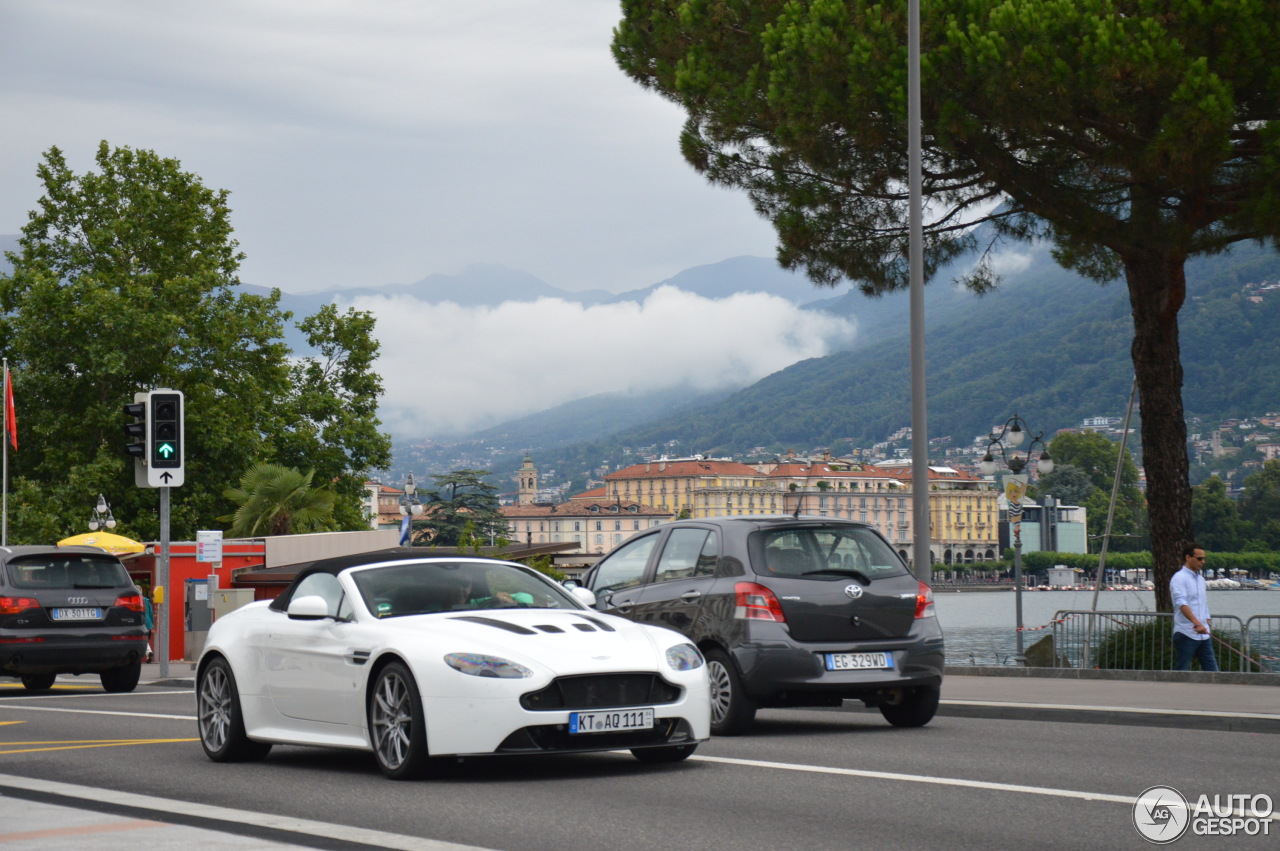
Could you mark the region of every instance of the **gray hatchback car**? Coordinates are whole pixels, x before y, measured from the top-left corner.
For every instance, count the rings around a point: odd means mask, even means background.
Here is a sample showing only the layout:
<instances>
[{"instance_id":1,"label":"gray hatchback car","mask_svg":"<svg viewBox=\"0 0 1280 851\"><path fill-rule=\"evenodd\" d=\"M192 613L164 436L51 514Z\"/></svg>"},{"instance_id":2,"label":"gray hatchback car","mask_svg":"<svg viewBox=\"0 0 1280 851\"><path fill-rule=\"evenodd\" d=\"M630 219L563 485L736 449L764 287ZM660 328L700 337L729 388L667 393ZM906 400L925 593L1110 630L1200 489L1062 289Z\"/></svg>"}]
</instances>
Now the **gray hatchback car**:
<instances>
[{"instance_id":1,"label":"gray hatchback car","mask_svg":"<svg viewBox=\"0 0 1280 851\"><path fill-rule=\"evenodd\" d=\"M670 627L688 636L706 656L712 687L712 732L722 735L740 734L751 727L758 707L839 706L844 699L857 699L879 710L891 724L905 727L926 725L936 713L944 667L944 639L936 617L931 588L914 577L888 543L872 527L854 522L814 516L769 515L724 517L678 521L629 540L592 568L583 581L595 594L597 609L634 620Z\"/></svg>"},{"instance_id":2,"label":"gray hatchback car","mask_svg":"<svg viewBox=\"0 0 1280 851\"><path fill-rule=\"evenodd\" d=\"M107 692L130 692L137 686L147 646L143 599L119 559L100 549L92 547L13 546L0 548L0 675L18 677L28 690L50 689L58 673L97 673Z\"/></svg>"}]
</instances>

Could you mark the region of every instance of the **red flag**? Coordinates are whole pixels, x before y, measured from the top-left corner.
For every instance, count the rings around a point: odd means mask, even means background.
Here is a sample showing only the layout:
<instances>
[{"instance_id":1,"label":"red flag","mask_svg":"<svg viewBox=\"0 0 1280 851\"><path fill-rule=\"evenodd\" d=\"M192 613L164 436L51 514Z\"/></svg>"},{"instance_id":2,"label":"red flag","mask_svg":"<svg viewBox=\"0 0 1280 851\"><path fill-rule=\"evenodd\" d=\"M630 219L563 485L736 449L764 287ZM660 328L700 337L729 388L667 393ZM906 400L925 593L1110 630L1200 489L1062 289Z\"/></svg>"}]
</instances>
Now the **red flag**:
<instances>
[{"instance_id":1,"label":"red flag","mask_svg":"<svg viewBox=\"0 0 1280 851\"><path fill-rule=\"evenodd\" d=\"M4 377L5 413L5 426L14 449L18 448L17 436L16 417L14 405L11 380L9 372L6 368Z\"/></svg>"}]
</instances>

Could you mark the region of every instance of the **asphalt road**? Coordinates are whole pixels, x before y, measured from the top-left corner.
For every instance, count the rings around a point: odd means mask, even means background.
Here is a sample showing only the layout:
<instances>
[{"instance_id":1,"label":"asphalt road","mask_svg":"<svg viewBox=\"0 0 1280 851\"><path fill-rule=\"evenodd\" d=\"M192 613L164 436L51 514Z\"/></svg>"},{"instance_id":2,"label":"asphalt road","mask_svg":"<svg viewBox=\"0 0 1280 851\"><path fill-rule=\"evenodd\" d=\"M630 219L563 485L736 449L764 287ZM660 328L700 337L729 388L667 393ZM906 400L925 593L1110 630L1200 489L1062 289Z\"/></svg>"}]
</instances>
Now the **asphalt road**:
<instances>
[{"instance_id":1,"label":"asphalt road","mask_svg":"<svg viewBox=\"0 0 1280 851\"><path fill-rule=\"evenodd\" d=\"M402 784L384 779L367 753L277 746L261 764L219 765L208 761L195 738L194 695L185 689L146 686L129 695L106 695L93 683L37 697L0 680L0 817L23 799L68 803L54 794L19 789L23 777L100 789L108 812L224 830L311 847L398 847L387 834L514 851L596 851L600 849L846 849L1148 847L1132 826L1133 798L1155 784L1171 785L1188 796L1264 792L1280 803L1280 735L944 717L919 730L897 730L869 711L764 710L753 736L712 739L686 764L648 767L621 753L566 757L478 759L452 766L438 779ZM1176 847L1276 847L1275 821L1269 838L1184 837Z\"/></svg>"}]
</instances>

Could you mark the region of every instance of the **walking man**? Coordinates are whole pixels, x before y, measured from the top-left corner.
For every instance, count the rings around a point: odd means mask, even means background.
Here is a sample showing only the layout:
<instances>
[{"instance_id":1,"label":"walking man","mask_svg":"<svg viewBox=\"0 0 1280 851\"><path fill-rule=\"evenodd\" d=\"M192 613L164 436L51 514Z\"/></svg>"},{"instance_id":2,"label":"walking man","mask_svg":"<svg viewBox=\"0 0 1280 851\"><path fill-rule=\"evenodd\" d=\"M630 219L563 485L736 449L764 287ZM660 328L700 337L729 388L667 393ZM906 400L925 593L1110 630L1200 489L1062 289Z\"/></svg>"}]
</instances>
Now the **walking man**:
<instances>
[{"instance_id":1,"label":"walking man","mask_svg":"<svg viewBox=\"0 0 1280 851\"><path fill-rule=\"evenodd\" d=\"M1201 669L1205 671L1219 671L1212 644L1206 582L1202 575L1205 559L1204 549L1191 542L1183 550L1184 565L1171 579L1170 588L1174 613L1173 640L1175 652L1175 670L1189 670L1193 657L1199 660Z\"/></svg>"}]
</instances>

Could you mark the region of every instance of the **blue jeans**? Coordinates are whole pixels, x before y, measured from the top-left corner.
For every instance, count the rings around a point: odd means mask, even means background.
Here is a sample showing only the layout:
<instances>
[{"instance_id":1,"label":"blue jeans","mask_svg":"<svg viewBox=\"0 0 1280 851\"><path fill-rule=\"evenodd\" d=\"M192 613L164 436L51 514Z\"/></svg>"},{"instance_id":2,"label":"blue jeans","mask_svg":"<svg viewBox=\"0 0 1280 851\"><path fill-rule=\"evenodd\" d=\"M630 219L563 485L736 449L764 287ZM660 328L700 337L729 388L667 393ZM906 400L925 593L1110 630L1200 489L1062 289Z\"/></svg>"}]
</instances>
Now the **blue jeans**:
<instances>
[{"instance_id":1,"label":"blue jeans","mask_svg":"<svg viewBox=\"0 0 1280 851\"><path fill-rule=\"evenodd\" d=\"M1205 671L1220 671L1218 666L1212 645L1212 639L1198 640L1175 631L1173 638L1175 653L1175 660L1174 669L1180 671L1189 670L1193 657L1199 660L1201 669Z\"/></svg>"}]
</instances>

